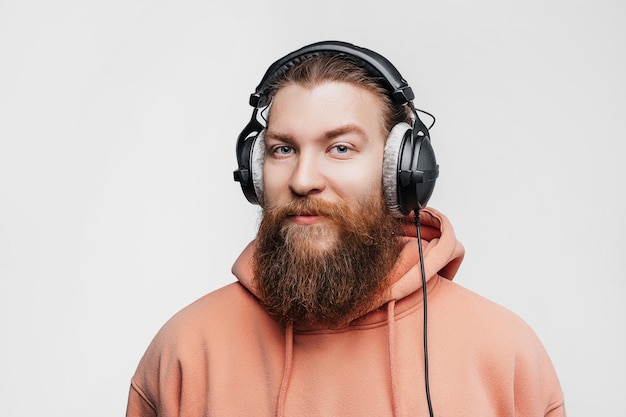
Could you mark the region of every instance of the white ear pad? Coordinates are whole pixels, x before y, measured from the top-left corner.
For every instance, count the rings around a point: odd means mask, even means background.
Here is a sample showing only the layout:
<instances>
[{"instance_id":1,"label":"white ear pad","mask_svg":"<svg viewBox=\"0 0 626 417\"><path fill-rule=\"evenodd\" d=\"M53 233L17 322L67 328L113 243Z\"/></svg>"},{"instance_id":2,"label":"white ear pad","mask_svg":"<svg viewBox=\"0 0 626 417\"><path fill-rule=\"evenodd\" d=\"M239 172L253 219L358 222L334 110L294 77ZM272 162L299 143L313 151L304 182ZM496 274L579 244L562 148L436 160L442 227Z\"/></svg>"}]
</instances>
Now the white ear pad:
<instances>
[{"instance_id":1,"label":"white ear pad","mask_svg":"<svg viewBox=\"0 0 626 417\"><path fill-rule=\"evenodd\" d=\"M260 206L263 207L264 203L263 198L263 165L265 157L265 146L264 139L265 129L263 129L256 138L252 150L252 154L250 158L252 179L256 195Z\"/></svg>"},{"instance_id":2,"label":"white ear pad","mask_svg":"<svg viewBox=\"0 0 626 417\"><path fill-rule=\"evenodd\" d=\"M385 145L383 164L383 188L385 200L391 214L395 217L404 217L400 209L398 198L398 187L397 180L400 148L405 134L412 127L408 124L403 122L395 125L390 132Z\"/></svg>"}]
</instances>

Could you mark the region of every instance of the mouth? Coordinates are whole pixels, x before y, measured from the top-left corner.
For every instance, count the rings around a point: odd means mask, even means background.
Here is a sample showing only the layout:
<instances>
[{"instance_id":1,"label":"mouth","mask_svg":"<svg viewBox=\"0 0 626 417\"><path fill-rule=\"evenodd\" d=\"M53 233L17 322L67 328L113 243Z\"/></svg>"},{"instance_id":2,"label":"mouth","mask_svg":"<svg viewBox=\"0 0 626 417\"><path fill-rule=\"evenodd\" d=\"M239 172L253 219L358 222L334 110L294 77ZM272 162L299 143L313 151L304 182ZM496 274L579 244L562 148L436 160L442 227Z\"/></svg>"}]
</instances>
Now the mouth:
<instances>
[{"instance_id":1,"label":"mouth","mask_svg":"<svg viewBox=\"0 0 626 417\"><path fill-rule=\"evenodd\" d=\"M295 213L289 213L288 220L294 223L302 225L309 225L318 223L324 221L325 217L316 213L310 212L299 212Z\"/></svg>"}]
</instances>

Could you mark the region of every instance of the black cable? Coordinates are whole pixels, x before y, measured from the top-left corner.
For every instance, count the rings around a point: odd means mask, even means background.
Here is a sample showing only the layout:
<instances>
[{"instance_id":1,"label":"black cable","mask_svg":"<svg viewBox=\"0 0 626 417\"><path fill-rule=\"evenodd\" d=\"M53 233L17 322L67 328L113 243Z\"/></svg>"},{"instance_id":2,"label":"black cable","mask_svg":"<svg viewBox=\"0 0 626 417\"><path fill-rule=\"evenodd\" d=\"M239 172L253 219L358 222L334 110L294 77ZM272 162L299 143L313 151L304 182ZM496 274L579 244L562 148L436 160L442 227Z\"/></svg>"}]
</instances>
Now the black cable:
<instances>
[{"instance_id":1,"label":"black cable","mask_svg":"<svg viewBox=\"0 0 626 417\"><path fill-rule=\"evenodd\" d=\"M429 377L428 354L427 331L427 301L426 278L423 256L423 250L421 240L420 213L419 209L415 209L414 212L419 254L419 259L421 270L423 301L423 332L424 354L425 391L430 417L434 417L433 409L430 396Z\"/></svg>"},{"instance_id":2,"label":"black cable","mask_svg":"<svg viewBox=\"0 0 626 417\"><path fill-rule=\"evenodd\" d=\"M436 121L436 119L434 115L427 111L421 109L415 108L413 109L417 112L419 112L425 114L432 118L432 122L428 129L429 130L433 127Z\"/></svg>"}]
</instances>

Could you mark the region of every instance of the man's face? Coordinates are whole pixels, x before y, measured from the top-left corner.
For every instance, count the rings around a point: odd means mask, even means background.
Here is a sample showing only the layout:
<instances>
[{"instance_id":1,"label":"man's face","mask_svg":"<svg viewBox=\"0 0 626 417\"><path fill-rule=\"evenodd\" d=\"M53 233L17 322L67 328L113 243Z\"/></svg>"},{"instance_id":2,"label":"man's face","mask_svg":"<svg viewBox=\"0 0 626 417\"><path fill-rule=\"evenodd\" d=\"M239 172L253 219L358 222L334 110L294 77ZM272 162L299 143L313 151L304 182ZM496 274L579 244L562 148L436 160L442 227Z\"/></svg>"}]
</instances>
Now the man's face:
<instances>
[{"instance_id":1,"label":"man's face","mask_svg":"<svg viewBox=\"0 0 626 417\"><path fill-rule=\"evenodd\" d=\"M381 183L384 140L381 104L372 92L345 83L327 82L311 88L290 84L279 90L274 99L265 136L266 154L264 165L264 213L257 240L256 258L258 286L266 309L281 321L299 323L319 323L338 325L367 311L380 297L385 288L385 279L398 254L397 223L390 215L382 197Z\"/></svg>"},{"instance_id":2,"label":"man's face","mask_svg":"<svg viewBox=\"0 0 626 417\"><path fill-rule=\"evenodd\" d=\"M294 200L305 198L324 201L333 204L352 204L378 198L381 189L382 163L385 143L381 102L373 93L360 87L340 82L326 82L311 88L290 84L280 89L274 99L265 136L266 154L264 165L264 199L266 207L278 206ZM291 214L286 221L303 227L321 225L328 221L324 216L303 212Z\"/></svg>"}]
</instances>

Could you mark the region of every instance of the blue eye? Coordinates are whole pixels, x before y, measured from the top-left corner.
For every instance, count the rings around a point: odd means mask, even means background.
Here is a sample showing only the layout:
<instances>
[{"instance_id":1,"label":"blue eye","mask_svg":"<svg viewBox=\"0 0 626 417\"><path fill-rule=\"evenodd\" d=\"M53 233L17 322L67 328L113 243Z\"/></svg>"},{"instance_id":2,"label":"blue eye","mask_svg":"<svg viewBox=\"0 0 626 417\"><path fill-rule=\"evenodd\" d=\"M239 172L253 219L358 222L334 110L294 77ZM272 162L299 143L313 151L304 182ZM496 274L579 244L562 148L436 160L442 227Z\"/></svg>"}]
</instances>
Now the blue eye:
<instances>
[{"instance_id":1,"label":"blue eye","mask_svg":"<svg viewBox=\"0 0 626 417\"><path fill-rule=\"evenodd\" d=\"M331 148L331 153L334 153L340 155L344 155L348 154L351 150L351 148L349 146L340 144L341 145L336 145Z\"/></svg>"},{"instance_id":2,"label":"blue eye","mask_svg":"<svg viewBox=\"0 0 626 417\"><path fill-rule=\"evenodd\" d=\"M292 153L294 149L289 146L279 146L274 149L274 153L278 154L279 155L288 155Z\"/></svg>"}]
</instances>

